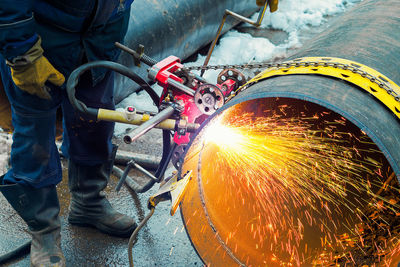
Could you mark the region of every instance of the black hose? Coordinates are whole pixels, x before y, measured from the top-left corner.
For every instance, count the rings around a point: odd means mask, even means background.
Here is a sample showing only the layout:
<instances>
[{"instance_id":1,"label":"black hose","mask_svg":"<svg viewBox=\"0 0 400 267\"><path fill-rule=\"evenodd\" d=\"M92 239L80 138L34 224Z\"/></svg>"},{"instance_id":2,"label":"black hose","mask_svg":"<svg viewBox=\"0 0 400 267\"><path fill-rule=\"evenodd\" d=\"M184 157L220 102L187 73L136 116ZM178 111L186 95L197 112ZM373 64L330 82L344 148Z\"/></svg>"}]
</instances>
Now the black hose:
<instances>
[{"instance_id":1,"label":"black hose","mask_svg":"<svg viewBox=\"0 0 400 267\"><path fill-rule=\"evenodd\" d=\"M109 61L94 61L82 65L73 71L68 79L66 87L67 94L70 101L73 107L83 113L91 115L97 118L98 109L94 108L87 107L86 104L79 100L75 96L75 89L79 82L79 78L82 74L88 70L93 68L102 67L110 69L123 75L129 78L135 82L149 94L153 101L158 107L160 98L147 82L129 68L125 66L115 62Z\"/></svg>"},{"instance_id":2,"label":"black hose","mask_svg":"<svg viewBox=\"0 0 400 267\"><path fill-rule=\"evenodd\" d=\"M164 129L163 134L163 155L158 168L155 174L155 175L158 179L159 183L161 181L164 174L172 157L172 155L177 145L176 143L173 143L171 147L170 136L170 135L169 131L165 130ZM170 144L166 144L166 141L170 142L168 143ZM164 130L167 133L165 135Z\"/></svg>"},{"instance_id":3,"label":"black hose","mask_svg":"<svg viewBox=\"0 0 400 267\"><path fill-rule=\"evenodd\" d=\"M4 264L9 261L13 259L15 259L24 256L30 252L31 240L28 241L15 249L7 253L0 256L0 265Z\"/></svg>"}]
</instances>

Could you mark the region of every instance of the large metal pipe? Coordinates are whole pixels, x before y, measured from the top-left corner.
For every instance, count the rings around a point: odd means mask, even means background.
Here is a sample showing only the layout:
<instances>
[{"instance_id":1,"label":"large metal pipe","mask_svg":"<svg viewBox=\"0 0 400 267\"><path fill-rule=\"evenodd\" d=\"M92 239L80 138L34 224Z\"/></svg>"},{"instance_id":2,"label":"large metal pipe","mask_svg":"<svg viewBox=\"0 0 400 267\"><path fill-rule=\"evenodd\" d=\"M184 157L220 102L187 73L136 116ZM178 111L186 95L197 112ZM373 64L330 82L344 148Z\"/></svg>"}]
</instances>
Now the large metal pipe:
<instances>
[{"instance_id":1,"label":"large metal pipe","mask_svg":"<svg viewBox=\"0 0 400 267\"><path fill-rule=\"evenodd\" d=\"M391 198L397 199L400 176L400 121L396 115L372 95L360 88L343 80L317 75L288 75L258 81L242 92L213 115L191 144L186 154L182 172L193 170L194 180L190 185L181 206L182 217L188 234L196 250L206 265L214 266L280 266L284 265L325 266L332 264L360 266L378 264L397 266L399 246L390 237L399 238L397 230L385 236L385 229L395 229L398 224L393 211L399 212L399 206L389 204ZM291 58L313 57L338 57L360 62L384 74L400 85L400 7L396 0L366 0L337 19L330 28L312 40ZM216 124L233 126L249 131L228 144L226 133L220 141L224 145L207 141L209 133L207 129ZM304 129L311 125L306 134L301 137L295 133ZM272 147L274 140L282 140L281 146ZM274 125L274 129L264 132L266 125ZM375 203L381 203L385 211L378 209ZM289 132L276 132L284 126ZM343 152L330 154L338 148ZM390 245L379 247L381 241ZM332 176L326 175L327 170L332 171ZM250 144L258 139L259 145ZM376 231L378 223L382 232ZM241 126L236 125L240 118ZM349 245L349 240L355 241Z\"/></svg>"}]
</instances>

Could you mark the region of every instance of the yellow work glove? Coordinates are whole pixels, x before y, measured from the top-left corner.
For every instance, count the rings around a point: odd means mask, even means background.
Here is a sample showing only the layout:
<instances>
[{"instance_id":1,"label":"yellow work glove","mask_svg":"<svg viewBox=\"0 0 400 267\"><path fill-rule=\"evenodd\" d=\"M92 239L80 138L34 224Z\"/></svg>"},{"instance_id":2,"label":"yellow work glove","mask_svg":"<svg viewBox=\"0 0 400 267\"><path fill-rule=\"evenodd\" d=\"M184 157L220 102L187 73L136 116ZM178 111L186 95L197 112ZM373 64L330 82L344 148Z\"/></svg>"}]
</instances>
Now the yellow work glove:
<instances>
[{"instance_id":1,"label":"yellow work glove","mask_svg":"<svg viewBox=\"0 0 400 267\"><path fill-rule=\"evenodd\" d=\"M270 10L270 12L275 12L278 8L278 2L280 1L276 0L268 0ZM256 0L256 4L259 6L264 6L267 1L267 0Z\"/></svg>"},{"instance_id":2,"label":"yellow work glove","mask_svg":"<svg viewBox=\"0 0 400 267\"><path fill-rule=\"evenodd\" d=\"M47 80L55 85L60 86L65 82L65 77L58 71L52 65L43 54L40 37L36 44L25 54L16 58L12 62L8 61L6 62L11 68L12 79L17 87L26 92L44 99L51 99L51 95L49 93L50 88L48 88L45 84Z\"/></svg>"}]
</instances>

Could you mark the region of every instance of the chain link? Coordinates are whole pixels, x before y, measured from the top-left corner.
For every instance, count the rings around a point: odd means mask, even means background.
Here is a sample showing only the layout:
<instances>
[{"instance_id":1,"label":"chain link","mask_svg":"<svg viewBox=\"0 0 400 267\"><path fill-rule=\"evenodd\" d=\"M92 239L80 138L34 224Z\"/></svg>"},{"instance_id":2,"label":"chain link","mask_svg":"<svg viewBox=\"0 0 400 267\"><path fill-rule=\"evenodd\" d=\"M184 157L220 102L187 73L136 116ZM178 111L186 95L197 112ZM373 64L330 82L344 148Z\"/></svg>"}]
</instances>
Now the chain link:
<instances>
[{"instance_id":1,"label":"chain link","mask_svg":"<svg viewBox=\"0 0 400 267\"><path fill-rule=\"evenodd\" d=\"M263 63L258 63L223 65L196 66L185 67L184 69L188 71L197 70L203 70L236 69L240 70L249 69L257 69L272 68L281 69L301 67L307 67L311 66L316 67L331 67L346 70L352 71L353 73L358 74L376 84L381 88L385 90L389 95L393 96L396 101L400 103L400 95L395 92L382 78L376 77L368 73L361 69L359 65L353 64L347 64L336 62L312 61L291 61L287 62L283 62L273 63L269 62Z\"/></svg>"},{"instance_id":2,"label":"chain link","mask_svg":"<svg viewBox=\"0 0 400 267\"><path fill-rule=\"evenodd\" d=\"M229 69L249 69L266 68L270 68L274 66L274 63L251 63L253 64L248 64L238 65L240 64L234 65L227 65L229 64L222 65L218 65L198 66L192 66L186 67L185 65L184 69L189 71L196 70L210 70Z\"/></svg>"}]
</instances>

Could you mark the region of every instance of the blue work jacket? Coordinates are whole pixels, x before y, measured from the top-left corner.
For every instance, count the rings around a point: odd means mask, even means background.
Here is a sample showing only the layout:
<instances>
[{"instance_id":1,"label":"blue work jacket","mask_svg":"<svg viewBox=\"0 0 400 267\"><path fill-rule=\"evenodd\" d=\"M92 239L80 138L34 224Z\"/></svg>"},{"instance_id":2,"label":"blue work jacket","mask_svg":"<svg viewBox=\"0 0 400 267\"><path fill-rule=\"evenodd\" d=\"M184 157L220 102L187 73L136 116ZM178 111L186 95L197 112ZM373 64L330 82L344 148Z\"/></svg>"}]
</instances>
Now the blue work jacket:
<instances>
[{"instance_id":1,"label":"blue work jacket","mask_svg":"<svg viewBox=\"0 0 400 267\"><path fill-rule=\"evenodd\" d=\"M117 41L121 42L125 35L128 25L131 4L134 0L1 0L0 5L0 52L5 59L11 60L15 57L22 55L31 48L39 36L42 38L42 45L45 55L53 65L67 77L73 69L82 64L83 57L89 61L100 60L116 60L120 51L113 45ZM92 69L92 77L95 82L103 78L105 69Z\"/></svg>"}]
</instances>

